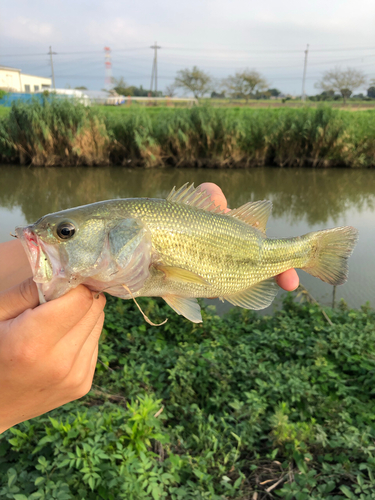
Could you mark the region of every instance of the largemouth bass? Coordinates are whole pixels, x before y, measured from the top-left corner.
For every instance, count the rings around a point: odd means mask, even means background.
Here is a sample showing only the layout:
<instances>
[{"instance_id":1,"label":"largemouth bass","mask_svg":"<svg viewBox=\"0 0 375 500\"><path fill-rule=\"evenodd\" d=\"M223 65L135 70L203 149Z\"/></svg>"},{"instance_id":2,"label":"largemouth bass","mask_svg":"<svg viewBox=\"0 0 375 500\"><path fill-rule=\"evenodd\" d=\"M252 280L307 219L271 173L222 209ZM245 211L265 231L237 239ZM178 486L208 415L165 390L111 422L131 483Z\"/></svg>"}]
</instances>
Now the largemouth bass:
<instances>
[{"instance_id":1,"label":"largemouth bass","mask_svg":"<svg viewBox=\"0 0 375 500\"><path fill-rule=\"evenodd\" d=\"M266 237L266 224L273 205L268 201L250 202L237 209L225 213L215 206L208 194L186 184L176 191L174 187L167 199L153 199L145 198L109 200L49 214L29 226L16 228L16 236L21 240L29 258L41 303L58 297L82 283L94 291L105 291L112 295L126 299L143 296L160 296L179 314L194 322L202 322L198 297L214 298L219 297L243 308L260 309L267 307L274 299L278 290L274 277L291 268L299 268L333 285L343 284L347 279L348 261L358 238L357 229L348 226L313 232L295 238L271 239Z\"/></svg>"}]
</instances>

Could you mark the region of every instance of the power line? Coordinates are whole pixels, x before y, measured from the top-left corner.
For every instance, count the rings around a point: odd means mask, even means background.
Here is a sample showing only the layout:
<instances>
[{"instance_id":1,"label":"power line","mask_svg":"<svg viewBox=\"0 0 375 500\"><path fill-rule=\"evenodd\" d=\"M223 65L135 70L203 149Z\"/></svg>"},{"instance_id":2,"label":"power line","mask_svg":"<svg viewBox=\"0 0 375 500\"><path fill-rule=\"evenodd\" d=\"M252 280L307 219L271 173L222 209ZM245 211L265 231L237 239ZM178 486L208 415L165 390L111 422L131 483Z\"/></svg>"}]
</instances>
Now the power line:
<instances>
[{"instance_id":1,"label":"power line","mask_svg":"<svg viewBox=\"0 0 375 500\"><path fill-rule=\"evenodd\" d=\"M300 53L304 51L301 49L255 49L243 50L239 49L207 48L169 47L167 46L162 48L168 51L174 51L205 52L219 52L222 54L223 52L252 53L256 54L257 53L261 54L268 53L274 54L287 53ZM344 48L335 48L331 49L327 48L323 49L310 49L310 52L333 52L358 51L375 50L375 47L346 47ZM102 54L102 50L89 50L87 51L58 52L55 54L60 56L64 55L77 55L98 54ZM0 54L0 57L33 57L44 56L46 53L27 53L23 54ZM119 49L113 49L112 52L118 53L145 50L150 47L141 46L143 47L138 47Z\"/></svg>"},{"instance_id":2,"label":"power line","mask_svg":"<svg viewBox=\"0 0 375 500\"><path fill-rule=\"evenodd\" d=\"M79 54L77 55L97 54L101 54L104 52L101 50L93 50L91 51L81 51L63 52L59 52L55 54L58 55L72 55ZM0 57L31 57L42 56L46 54L44 53L39 53L17 54L1 54L0 52ZM135 48L117 49L111 51L113 52L123 52L143 50L148 49L148 47L137 47L139 48Z\"/></svg>"}]
</instances>

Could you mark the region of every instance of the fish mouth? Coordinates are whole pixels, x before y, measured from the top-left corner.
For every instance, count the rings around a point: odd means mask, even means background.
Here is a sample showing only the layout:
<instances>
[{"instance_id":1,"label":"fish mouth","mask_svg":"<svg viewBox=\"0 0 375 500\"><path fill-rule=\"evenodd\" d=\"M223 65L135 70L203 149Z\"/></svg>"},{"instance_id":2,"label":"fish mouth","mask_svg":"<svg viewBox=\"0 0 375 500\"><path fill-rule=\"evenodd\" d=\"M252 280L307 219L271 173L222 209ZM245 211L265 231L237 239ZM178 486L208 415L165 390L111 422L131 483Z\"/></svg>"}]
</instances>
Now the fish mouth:
<instances>
[{"instance_id":1,"label":"fish mouth","mask_svg":"<svg viewBox=\"0 0 375 500\"><path fill-rule=\"evenodd\" d=\"M46 302L43 292L43 284L51 281L53 274L53 269L47 253L43 247L43 244L29 225L25 227L16 227L15 231L17 237L21 242L26 253L33 273L33 279L37 286L40 303Z\"/></svg>"}]
</instances>

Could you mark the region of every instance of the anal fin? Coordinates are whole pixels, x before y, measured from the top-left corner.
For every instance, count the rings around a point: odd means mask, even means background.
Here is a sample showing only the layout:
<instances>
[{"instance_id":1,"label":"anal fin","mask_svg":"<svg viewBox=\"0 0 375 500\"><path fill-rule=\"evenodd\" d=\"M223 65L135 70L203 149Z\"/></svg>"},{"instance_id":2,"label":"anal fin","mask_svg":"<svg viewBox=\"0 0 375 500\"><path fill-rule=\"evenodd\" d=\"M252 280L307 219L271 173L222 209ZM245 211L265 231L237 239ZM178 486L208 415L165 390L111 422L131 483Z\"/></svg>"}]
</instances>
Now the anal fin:
<instances>
[{"instance_id":1,"label":"anal fin","mask_svg":"<svg viewBox=\"0 0 375 500\"><path fill-rule=\"evenodd\" d=\"M223 298L232 304L247 309L258 310L263 309L269 306L277 295L279 289L274 278L270 278L254 285L248 289L232 295L223 297Z\"/></svg>"},{"instance_id":2,"label":"anal fin","mask_svg":"<svg viewBox=\"0 0 375 500\"><path fill-rule=\"evenodd\" d=\"M183 316L193 322L198 323L202 322L202 319L200 307L196 298L187 298L174 295L167 295L162 297L171 308L178 314Z\"/></svg>"}]
</instances>

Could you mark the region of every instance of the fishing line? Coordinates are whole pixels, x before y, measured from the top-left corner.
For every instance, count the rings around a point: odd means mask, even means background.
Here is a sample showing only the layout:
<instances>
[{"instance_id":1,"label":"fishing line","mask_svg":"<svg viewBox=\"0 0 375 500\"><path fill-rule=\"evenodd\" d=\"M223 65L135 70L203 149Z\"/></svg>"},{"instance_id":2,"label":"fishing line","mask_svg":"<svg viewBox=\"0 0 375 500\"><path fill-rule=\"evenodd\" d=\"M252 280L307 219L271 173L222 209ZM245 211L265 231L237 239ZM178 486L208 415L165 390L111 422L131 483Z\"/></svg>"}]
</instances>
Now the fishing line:
<instances>
[{"instance_id":1,"label":"fishing line","mask_svg":"<svg viewBox=\"0 0 375 500\"><path fill-rule=\"evenodd\" d=\"M151 322L145 313L144 313L139 305L136 300L134 296L130 290L127 286L123 284L122 286L124 287L131 296L133 300L137 306L144 318L147 323L153 326L161 326L165 324L168 320L169 319L165 319L162 323L158 324Z\"/></svg>"}]
</instances>

